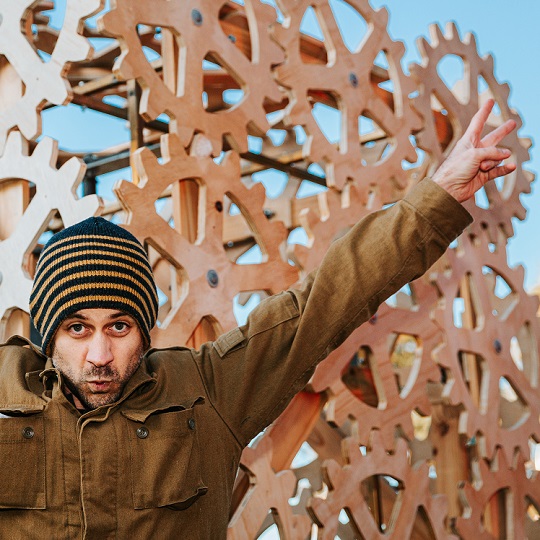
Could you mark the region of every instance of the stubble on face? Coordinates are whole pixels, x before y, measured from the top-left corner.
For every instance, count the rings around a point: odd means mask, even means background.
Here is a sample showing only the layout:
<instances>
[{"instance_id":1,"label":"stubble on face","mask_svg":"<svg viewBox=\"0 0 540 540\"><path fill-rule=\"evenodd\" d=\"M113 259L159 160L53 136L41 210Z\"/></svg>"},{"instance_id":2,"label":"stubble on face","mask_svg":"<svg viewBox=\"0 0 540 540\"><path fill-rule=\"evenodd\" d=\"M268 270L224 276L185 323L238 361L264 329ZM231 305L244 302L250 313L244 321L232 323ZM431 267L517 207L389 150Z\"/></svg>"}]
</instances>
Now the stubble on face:
<instances>
[{"instance_id":1,"label":"stubble on face","mask_svg":"<svg viewBox=\"0 0 540 540\"><path fill-rule=\"evenodd\" d=\"M52 352L52 359L54 367L60 372L68 389L81 403L88 410L93 410L105 405L112 404L119 399L126 385L140 365L143 355L142 345L134 354L133 359L129 364L125 373L121 374L117 369L109 364L102 367L91 366L78 373L73 368L68 361L55 347ZM90 382L95 380L110 381L106 388L102 390L91 388Z\"/></svg>"}]
</instances>

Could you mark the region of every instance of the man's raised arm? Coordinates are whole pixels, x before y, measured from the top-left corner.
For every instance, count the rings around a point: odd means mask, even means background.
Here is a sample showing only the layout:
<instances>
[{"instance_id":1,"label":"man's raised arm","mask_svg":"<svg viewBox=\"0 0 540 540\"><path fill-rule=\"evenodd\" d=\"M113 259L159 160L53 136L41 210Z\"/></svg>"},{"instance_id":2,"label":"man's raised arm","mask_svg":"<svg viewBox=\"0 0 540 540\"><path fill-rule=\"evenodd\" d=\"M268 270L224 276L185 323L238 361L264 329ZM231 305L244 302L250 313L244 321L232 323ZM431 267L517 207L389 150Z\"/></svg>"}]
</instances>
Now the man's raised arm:
<instances>
[{"instance_id":1,"label":"man's raised arm","mask_svg":"<svg viewBox=\"0 0 540 540\"><path fill-rule=\"evenodd\" d=\"M470 126L448 158L431 179L425 179L400 201L388 209L372 213L358 223L344 236L332 244L319 268L309 274L300 287L266 299L251 314L246 325L228 333L193 353L212 402L241 445L245 444L279 415L294 395L304 387L318 363L343 342L355 328L370 318L377 310L380 304L406 284L424 274L473 219L459 202L465 201L489 180L514 170L514 164L500 165L501 161L509 157L510 151L498 149L497 144L516 126L512 121L506 122L481 140L481 134L493 105L491 100L485 104L474 117Z\"/></svg>"}]
</instances>

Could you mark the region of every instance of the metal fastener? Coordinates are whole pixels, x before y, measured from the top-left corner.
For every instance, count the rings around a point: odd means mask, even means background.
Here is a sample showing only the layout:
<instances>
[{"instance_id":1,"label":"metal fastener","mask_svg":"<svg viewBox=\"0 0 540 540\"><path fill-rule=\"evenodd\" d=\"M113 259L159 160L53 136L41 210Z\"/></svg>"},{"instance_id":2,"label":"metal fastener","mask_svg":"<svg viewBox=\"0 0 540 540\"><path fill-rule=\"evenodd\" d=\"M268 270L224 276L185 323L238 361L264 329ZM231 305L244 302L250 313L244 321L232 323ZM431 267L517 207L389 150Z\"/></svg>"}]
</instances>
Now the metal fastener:
<instances>
[{"instance_id":1,"label":"metal fastener","mask_svg":"<svg viewBox=\"0 0 540 540\"><path fill-rule=\"evenodd\" d=\"M203 22L203 17L202 13L198 10L194 8L191 12L192 22L197 26L201 26Z\"/></svg>"},{"instance_id":2,"label":"metal fastener","mask_svg":"<svg viewBox=\"0 0 540 540\"><path fill-rule=\"evenodd\" d=\"M223 205L221 201L218 201L215 203L215 207L218 212L222 212L223 208Z\"/></svg>"},{"instance_id":3,"label":"metal fastener","mask_svg":"<svg viewBox=\"0 0 540 540\"><path fill-rule=\"evenodd\" d=\"M35 433L32 427L26 427L22 430L22 434L24 438L29 439L33 438L35 434Z\"/></svg>"},{"instance_id":4,"label":"metal fastener","mask_svg":"<svg viewBox=\"0 0 540 540\"><path fill-rule=\"evenodd\" d=\"M138 438L143 439L147 438L149 435L149 429L143 426L137 429L136 432Z\"/></svg>"},{"instance_id":5,"label":"metal fastener","mask_svg":"<svg viewBox=\"0 0 540 540\"><path fill-rule=\"evenodd\" d=\"M236 43L236 38L235 36L231 34L232 35L228 35L228 39L233 43Z\"/></svg>"},{"instance_id":6,"label":"metal fastener","mask_svg":"<svg viewBox=\"0 0 540 540\"><path fill-rule=\"evenodd\" d=\"M210 287L215 288L217 287L219 282L219 278L217 272L212 269L207 272L207 280Z\"/></svg>"},{"instance_id":7,"label":"metal fastener","mask_svg":"<svg viewBox=\"0 0 540 540\"><path fill-rule=\"evenodd\" d=\"M196 425L195 419L191 418L188 421L188 427L192 430L194 430Z\"/></svg>"},{"instance_id":8,"label":"metal fastener","mask_svg":"<svg viewBox=\"0 0 540 540\"><path fill-rule=\"evenodd\" d=\"M357 87L359 83L358 78L355 73L350 73L349 76L349 81L352 86L356 88Z\"/></svg>"},{"instance_id":9,"label":"metal fastener","mask_svg":"<svg viewBox=\"0 0 540 540\"><path fill-rule=\"evenodd\" d=\"M497 354L500 354L502 351L502 344L499 339L495 339L494 342L494 349Z\"/></svg>"}]
</instances>

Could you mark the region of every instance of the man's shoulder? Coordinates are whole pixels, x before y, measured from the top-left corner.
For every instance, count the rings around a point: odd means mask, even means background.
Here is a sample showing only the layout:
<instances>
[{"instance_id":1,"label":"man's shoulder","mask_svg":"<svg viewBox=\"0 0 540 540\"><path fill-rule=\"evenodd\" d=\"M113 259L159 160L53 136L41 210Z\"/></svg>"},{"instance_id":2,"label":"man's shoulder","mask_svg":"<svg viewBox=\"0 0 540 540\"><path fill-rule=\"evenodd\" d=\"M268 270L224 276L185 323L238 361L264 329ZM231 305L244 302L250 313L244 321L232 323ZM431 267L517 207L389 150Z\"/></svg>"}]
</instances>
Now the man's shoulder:
<instances>
[{"instance_id":1,"label":"man's shoulder","mask_svg":"<svg viewBox=\"0 0 540 540\"><path fill-rule=\"evenodd\" d=\"M4 375L6 371L10 371L15 370L19 372L27 373L32 371L41 370L45 368L47 357L32 343L26 338L19 336L12 336L4 343L0 345L0 378Z\"/></svg>"},{"instance_id":2,"label":"man's shoulder","mask_svg":"<svg viewBox=\"0 0 540 540\"><path fill-rule=\"evenodd\" d=\"M5 343L0 345L0 412L13 411L28 413L30 411L35 412L44 407L43 399L38 394L33 392L29 383L28 373L40 372L46 367L47 358L37 347L24 338L18 336L14 336Z\"/></svg>"},{"instance_id":3,"label":"man's shoulder","mask_svg":"<svg viewBox=\"0 0 540 540\"><path fill-rule=\"evenodd\" d=\"M153 392L160 396L160 400L171 401L180 400L181 402L206 396L206 391L197 366L192 349L185 347L173 347L161 349L150 349L145 355L145 368L149 375L155 379L156 385Z\"/></svg>"},{"instance_id":4,"label":"man's shoulder","mask_svg":"<svg viewBox=\"0 0 540 540\"><path fill-rule=\"evenodd\" d=\"M153 372L157 375L165 375L169 376L179 372L185 372L193 367L193 350L187 347L171 347L167 348L152 348L146 352L145 357L148 371Z\"/></svg>"}]
</instances>

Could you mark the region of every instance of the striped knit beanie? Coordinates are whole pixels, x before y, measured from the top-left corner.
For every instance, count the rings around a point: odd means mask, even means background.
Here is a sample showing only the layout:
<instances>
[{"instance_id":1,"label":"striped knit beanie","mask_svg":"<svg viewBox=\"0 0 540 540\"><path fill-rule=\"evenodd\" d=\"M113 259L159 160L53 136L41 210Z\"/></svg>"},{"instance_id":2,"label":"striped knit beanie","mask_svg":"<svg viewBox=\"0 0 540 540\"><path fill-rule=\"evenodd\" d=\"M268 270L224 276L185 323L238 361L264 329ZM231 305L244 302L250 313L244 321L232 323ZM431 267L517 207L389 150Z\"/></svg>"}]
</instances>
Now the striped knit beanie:
<instances>
[{"instance_id":1,"label":"striped knit beanie","mask_svg":"<svg viewBox=\"0 0 540 540\"><path fill-rule=\"evenodd\" d=\"M136 238L126 230L101 218L92 217L65 229L54 235L46 244L39 258L30 299L30 313L35 326L42 337L42 349L47 355L56 330L66 317L81 309L94 308L117 309L133 316L140 329L147 348L150 344L150 332L156 321L158 305L158 297L151 268L145 250Z\"/></svg>"}]
</instances>

